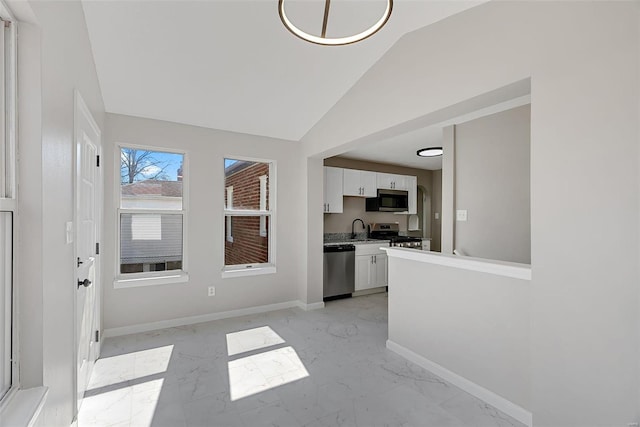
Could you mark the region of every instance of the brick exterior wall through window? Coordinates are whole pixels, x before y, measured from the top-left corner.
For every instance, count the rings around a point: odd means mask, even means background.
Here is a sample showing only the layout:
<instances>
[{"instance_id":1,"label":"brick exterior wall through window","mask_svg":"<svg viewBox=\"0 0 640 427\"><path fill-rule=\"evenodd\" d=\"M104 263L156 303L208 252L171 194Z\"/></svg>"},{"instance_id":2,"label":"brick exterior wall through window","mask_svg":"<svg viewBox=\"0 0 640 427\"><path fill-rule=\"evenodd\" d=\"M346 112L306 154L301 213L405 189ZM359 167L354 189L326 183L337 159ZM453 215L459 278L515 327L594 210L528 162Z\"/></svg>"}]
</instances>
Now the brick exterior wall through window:
<instances>
[{"instance_id":1,"label":"brick exterior wall through window","mask_svg":"<svg viewBox=\"0 0 640 427\"><path fill-rule=\"evenodd\" d=\"M266 220L266 232L261 235L260 224L260 215L254 216L231 216L231 231L229 235L228 227L229 221L225 221L225 265L235 265L265 263L269 262L269 231L268 216ZM225 188L233 187L232 209L260 210L260 176L269 176L269 163L242 162L240 161L227 168ZM269 186L267 183L266 192L267 210L269 201ZM229 192L225 191L225 206L229 206L227 198ZM231 235L233 242L226 238Z\"/></svg>"}]
</instances>

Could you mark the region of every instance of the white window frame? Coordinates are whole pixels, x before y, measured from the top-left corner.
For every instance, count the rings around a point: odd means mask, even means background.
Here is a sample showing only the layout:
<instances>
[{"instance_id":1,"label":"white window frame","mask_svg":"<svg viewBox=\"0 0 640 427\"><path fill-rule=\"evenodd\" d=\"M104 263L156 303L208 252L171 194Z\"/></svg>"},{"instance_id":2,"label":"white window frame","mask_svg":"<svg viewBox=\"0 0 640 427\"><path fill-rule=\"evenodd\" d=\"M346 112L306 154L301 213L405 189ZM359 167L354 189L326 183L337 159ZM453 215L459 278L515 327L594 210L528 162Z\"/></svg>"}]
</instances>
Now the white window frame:
<instances>
[{"instance_id":1,"label":"white window frame","mask_svg":"<svg viewBox=\"0 0 640 427\"><path fill-rule=\"evenodd\" d=\"M232 219L231 217L226 217L226 238L227 242L233 243ZM233 186L227 186L226 189L227 203L225 209L229 210L233 208Z\"/></svg>"},{"instance_id":2,"label":"white window frame","mask_svg":"<svg viewBox=\"0 0 640 427\"><path fill-rule=\"evenodd\" d=\"M0 163L0 207L0 211L12 213L12 220L11 259L4 260L11 266L11 273L9 277L9 288L0 290L7 297L6 304L5 330L0 331L0 339L7 340L9 345L5 356L9 363L0 368L10 375L8 390L0 390L0 414L7 404L16 394L20 386L19 369L19 332L17 314L17 280L16 269L17 263L19 219L17 208L17 148L16 129L17 125L16 114L17 109L16 94L17 59L16 54L17 22L7 8L4 3L0 2L0 18L4 22L8 22L7 30L2 31L0 35L0 42L4 48L0 57L0 83L0 89L3 93L5 104L0 106Z\"/></svg>"},{"instance_id":3,"label":"white window frame","mask_svg":"<svg viewBox=\"0 0 640 427\"><path fill-rule=\"evenodd\" d=\"M114 168L116 168L115 181L116 231L116 254L114 288L118 289L179 283L185 283L189 281L188 266L188 247L187 242L188 230L189 166L188 161L189 157L187 151L161 147L120 143L116 144ZM182 180L183 184L182 205L182 210L156 209L134 209L121 207L121 153L123 148L152 151L183 155L183 171ZM121 247L121 214L158 214L162 215L173 214L182 214L182 270L129 273L120 273Z\"/></svg>"},{"instance_id":4,"label":"white window frame","mask_svg":"<svg viewBox=\"0 0 640 427\"><path fill-rule=\"evenodd\" d=\"M259 177L260 185L260 195L259 208L262 212L262 210L266 210L267 206L266 201L267 203L267 195L268 175L263 175ZM267 236L266 221L266 216L260 216L260 226L259 230L260 236L265 237Z\"/></svg>"},{"instance_id":5,"label":"white window frame","mask_svg":"<svg viewBox=\"0 0 640 427\"><path fill-rule=\"evenodd\" d=\"M264 179L265 185L265 192L268 184L269 192L269 206L266 210L266 193L264 199L265 205L265 209L255 210L242 210L230 209L226 206L223 207L223 218L222 225L223 229L222 236L226 237L222 239L222 267L221 278L228 278L268 274L273 274L277 272L276 265L276 227L277 211L276 204L277 199L276 188L277 161L269 159L262 159L231 155L225 155L223 158L223 166L221 174L224 187L226 189L226 182L224 162L227 159L269 164L268 179ZM269 259L267 263L244 264L238 265L225 265L225 252L227 239L224 230L228 217L239 216L264 216L269 216L268 245L268 255ZM262 191L261 194L261 204L260 208L262 208ZM262 219L261 221L261 232L262 230ZM265 223L265 232L267 231Z\"/></svg>"}]
</instances>

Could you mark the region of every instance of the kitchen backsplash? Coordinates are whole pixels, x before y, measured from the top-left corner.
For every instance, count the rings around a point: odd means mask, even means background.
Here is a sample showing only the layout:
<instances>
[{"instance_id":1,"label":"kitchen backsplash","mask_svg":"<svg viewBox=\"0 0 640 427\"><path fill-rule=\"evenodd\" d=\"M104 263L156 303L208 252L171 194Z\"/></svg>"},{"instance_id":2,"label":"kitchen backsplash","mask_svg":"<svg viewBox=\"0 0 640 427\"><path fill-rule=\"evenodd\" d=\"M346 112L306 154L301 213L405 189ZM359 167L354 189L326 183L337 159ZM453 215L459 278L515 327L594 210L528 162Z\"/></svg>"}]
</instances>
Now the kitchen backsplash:
<instances>
[{"instance_id":1,"label":"kitchen backsplash","mask_svg":"<svg viewBox=\"0 0 640 427\"><path fill-rule=\"evenodd\" d=\"M343 213L324 214L324 233L327 234L341 233L350 235L353 220L360 217L366 224L386 222L399 224L399 230L401 234L406 234L407 230L407 215L397 214L385 212L365 212L365 198L357 197L344 197ZM362 225L358 221L355 225L355 232L359 233L367 231L362 229Z\"/></svg>"},{"instance_id":2,"label":"kitchen backsplash","mask_svg":"<svg viewBox=\"0 0 640 427\"><path fill-rule=\"evenodd\" d=\"M333 242L340 242L347 241L351 239L351 233L324 233L324 243ZM355 233L355 239L364 239L368 238L366 230L365 232L361 232Z\"/></svg>"}]
</instances>

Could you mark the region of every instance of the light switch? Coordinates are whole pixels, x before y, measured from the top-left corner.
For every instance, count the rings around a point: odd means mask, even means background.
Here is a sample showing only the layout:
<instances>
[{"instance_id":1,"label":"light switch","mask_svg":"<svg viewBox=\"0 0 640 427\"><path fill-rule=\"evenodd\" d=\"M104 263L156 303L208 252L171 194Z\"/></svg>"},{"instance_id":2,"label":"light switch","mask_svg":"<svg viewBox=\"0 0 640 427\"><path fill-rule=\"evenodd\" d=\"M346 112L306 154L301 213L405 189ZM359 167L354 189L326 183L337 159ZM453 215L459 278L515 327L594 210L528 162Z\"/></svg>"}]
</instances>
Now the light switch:
<instances>
[{"instance_id":1,"label":"light switch","mask_svg":"<svg viewBox=\"0 0 640 427\"><path fill-rule=\"evenodd\" d=\"M468 218L467 211L468 210L457 210L456 213L456 220L459 221L467 221L467 216Z\"/></svg>"},{"instance_id":2,"label":"light switch","mask_svg":"<svg viewBox=\"0 0 640 427\"><path fill-rule=\"evenodd\" d=\"M73 243L73 222L66 222L66 243L68 244Z\"/></svg>"}]
</instances>

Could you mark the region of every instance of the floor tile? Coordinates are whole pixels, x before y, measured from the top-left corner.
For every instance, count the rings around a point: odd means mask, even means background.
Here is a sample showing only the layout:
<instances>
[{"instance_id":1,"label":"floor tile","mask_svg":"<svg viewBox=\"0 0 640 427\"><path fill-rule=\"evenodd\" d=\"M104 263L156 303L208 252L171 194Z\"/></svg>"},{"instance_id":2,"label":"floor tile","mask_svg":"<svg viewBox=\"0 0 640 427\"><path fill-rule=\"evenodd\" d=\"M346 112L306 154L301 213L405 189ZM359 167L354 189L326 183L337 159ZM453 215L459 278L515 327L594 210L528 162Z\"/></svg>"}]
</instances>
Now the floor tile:
<instances>
[{"instance_id":1,"label":"floor tile","mask_svg":"<svg viewBox=\"0 0 640 427\"><path fill-rule=\"evenodd\" d=\"M326 303L325 309L306 312L299 309L290 309L106 339L102 348L102 358L97 361L78 419L79 427L106 426L141 427L155 426L188 427L257 427L261 426L306 427L340 426L359 427L386 426L445 427L449 426L522 427L519 423L422 368L387 350L387 295L383 293Z\"/></svg>"}]
</instances>

